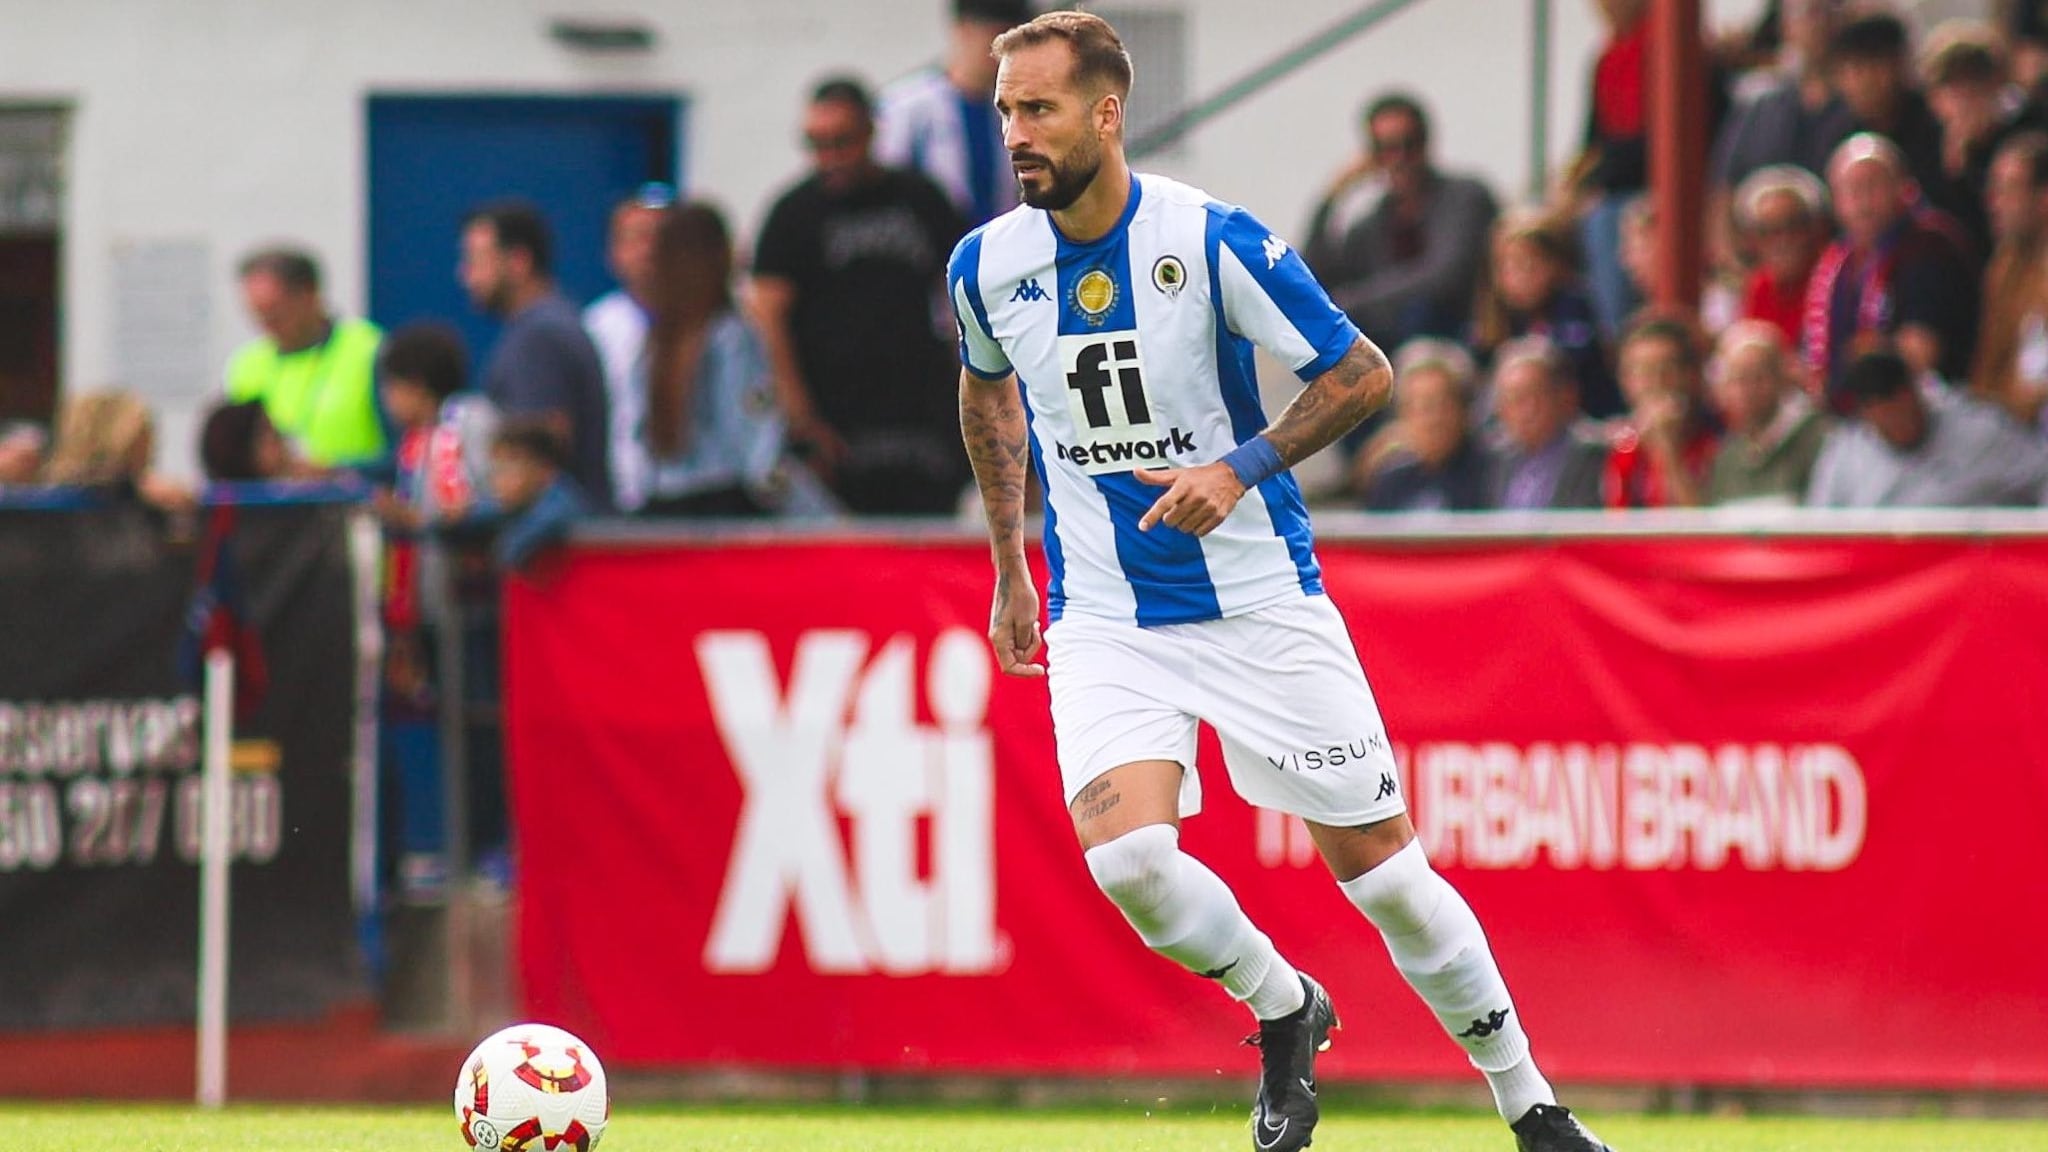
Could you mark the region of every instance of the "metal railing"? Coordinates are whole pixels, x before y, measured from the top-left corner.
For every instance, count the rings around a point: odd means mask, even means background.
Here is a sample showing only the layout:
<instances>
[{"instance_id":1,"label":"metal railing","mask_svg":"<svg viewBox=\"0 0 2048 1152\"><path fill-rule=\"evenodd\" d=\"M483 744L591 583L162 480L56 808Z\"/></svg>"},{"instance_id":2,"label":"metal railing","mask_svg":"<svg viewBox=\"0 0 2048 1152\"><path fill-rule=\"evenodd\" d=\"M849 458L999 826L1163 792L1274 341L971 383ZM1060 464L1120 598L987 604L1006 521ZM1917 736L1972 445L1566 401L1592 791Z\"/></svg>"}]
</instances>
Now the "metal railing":
<instances>
[{"instance_id":1,"label":"metal railing","mask_svg":"<svg viewBox=\"0 0 2048 1152\"><path fill-rule=\"evenodd\" d=\"M1127 152L1133 159L1146 156L1174 144L1198 126L1230 109L1360 35L1423 0L1375 0L1325 28L1319 29L1267 62L1260 64L1215 92L1181 109L1128 145Z\"/></svg>"},{"instance_id":2,"label":"metal railing","mask_svg":"<svg viewBox=\"0 0 2048 1152\"><path fill-rule=\"evenodd\" d=\"M1480 540L1525 540L1535 545L1567 538L1753 538L1795 540L1811 538L1880 537L1886 538L2033 537L2048 535L2048 509L1837 509L1796 507L1774 508L1733 506L1699 509L1378 513L1324 508L1310 511L1319 542L1453 543ZM984 527L969 519L872 519L803 522L592 520L574 528L573 542L608 547L749 544L830 539L900 540L904 542L984 542ZM1039 538L1041 525L1035 520L1026 527L1031 539Z\"/></svg>"},{"instance_id":3,"label":"metal railing","mask_svg":"<svg viewBox=\"0 0 2048 1152\"><path fill-rule=\"evenodd\" d=\"M1424 0L1373 0L1346 16L1310 34L1277 55L1171 115L1129 144L1127 151L1132 158L1143 158L1175 145L1195 129ZM1548 173L1552 0L1529 0L1531 17L1529 120L1530 147L1529 196L1540 199L1547 191Z\"/></svg>"}]
</instances>

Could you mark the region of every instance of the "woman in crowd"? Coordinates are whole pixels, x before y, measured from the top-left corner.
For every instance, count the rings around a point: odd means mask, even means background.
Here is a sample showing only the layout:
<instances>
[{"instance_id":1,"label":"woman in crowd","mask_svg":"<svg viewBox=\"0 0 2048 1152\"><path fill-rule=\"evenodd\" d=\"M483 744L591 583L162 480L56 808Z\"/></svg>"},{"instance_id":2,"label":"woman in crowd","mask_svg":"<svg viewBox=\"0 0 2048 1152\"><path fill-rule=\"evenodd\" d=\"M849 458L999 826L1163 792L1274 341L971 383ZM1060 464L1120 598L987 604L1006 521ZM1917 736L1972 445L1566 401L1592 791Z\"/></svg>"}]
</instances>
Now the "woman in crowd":
<instances>
[{"instance_id":1,"label":"woman in crowd","mask_svg":"<svg viewBox=\"0 0 2048 1152\"><path fill-rule=\"evenodd\" d=\"M1830 226L1825 188L1816 175L1792 165L1772 165L1752 173L1736 189L1733 205L1740 237L1753 253L1754 266L1744 292L1740 319L1764 321L1778 330L1794 346L1799 342L1809 280L1829 240Z\"/></svg>"},{"instance_id":2,"label":"woman in crowd","mask_svg":"<svg viewBox=\"0 0 2048 1152\"><path fill-rule=\"evenodd\" d=\"M1454 342L1422 337L1404 344L1396 355L1395 418L1388 431L1384 463L1369 477L1364 506L1373 512L1480 511L1490 506L1491 457L1471 428L1475 371L1470 356Z\"/></svg>"},{"instance_id":3,"label":"woman in crowd","mask_svg":"<svg viewBox=\"0 0 2048 1152\"><path fill-rule=\"evenodd\" d=\"M666 209L657 231L650 331L642 368L646 375L647 416L641 434L653 466L644 515L680 517L757 517L785 512L791 500L794 468L785 458L786 426L777 406L772 374L761 339L735 307L731 284L734 260L730 234L721 213L705 203L685 201Z\"/></svg>"},{"instance_id":4,"label":"woman in crowd","mask_svg":"<svg viewBox=\"0 0 2048 1152\"><path fill-rule=\"evenodd\" d=\"M191 492L154 472L156 425L150 410L138 397L126 391L110 390L75 395L66 400L59 415L57 435L44 477L48 484L110 489L167 510L189 508L195 503Z\"/></svg>"},{"instance_id":5,"label":"woman in crowd","mask_svg":"<svg viewBox=\"0 0 2048 1152\"><path fill-rule=\"evenodd\" d=\"M1572 242L1565 228L1553 218L1531 209L1507 213L1495 227L1489 273L1479 290L1470 345L1482 361L1490 361L1495 350L1508 340L1534 335L1546 336L1568 362L1587 414L1602 418L1620 413L1623 405L1607 363L1590 299L1577 282Z\"/></svg>"}]
</instances>

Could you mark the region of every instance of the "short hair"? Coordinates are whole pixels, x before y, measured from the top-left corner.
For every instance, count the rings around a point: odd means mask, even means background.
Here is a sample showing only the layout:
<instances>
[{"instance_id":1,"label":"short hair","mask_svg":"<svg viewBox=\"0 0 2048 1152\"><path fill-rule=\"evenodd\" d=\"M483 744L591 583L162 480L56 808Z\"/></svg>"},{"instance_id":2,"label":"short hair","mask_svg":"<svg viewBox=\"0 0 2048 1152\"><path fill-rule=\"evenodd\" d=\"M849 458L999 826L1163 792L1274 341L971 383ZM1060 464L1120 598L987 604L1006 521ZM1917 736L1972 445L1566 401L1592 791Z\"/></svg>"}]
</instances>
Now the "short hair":
<instances>
[{"instance_id":1,"label":"short hair","mask_svg":"<svg viewBox=\"0 0 2048 1152\"><path fill-rule=\"evenodd\" d=\"M2013 135L2000 144L1995 156L2017 155L2023 158L2027 164L2030 184L2037 189L2048 188L2048 132L2037 130L2027 130Z\"/></svg>"},{"instance_id":2,"label":"short hair","mask_svg":"<svg viewBox=\"0 0 2048 1152\"><path fill-rule=\"evenodd\" d=\"M1792 350L1782 330L1769 321L1753 318L1736 320L1721 335L1715 347L1714 357L1710 370L1716 376L1725 371L1725 362L1737 352L1747 347L1763 347L1771 353L1773 368L1782 380L1788 378L1793 371Z\"/></svg>"},{"instance_id":3,"label":"short hair","mask_svg":"<svg viewBox=\"0 0 2048 1152\"><path fill-rule=\"evenodd\" d=\"M277 280L286 289L296 292L318 292L321 286L321 276L318 262L308 251L290 246L275 246L256 250L243 258L238 266L238 278L245 279L257 275L267 276Z\"/></svg>"},{"instance_id":4,"label":"short hair","mask_svg":"<svg viewBox=\"0 0 2048 1152\"><path fill-rule=\"evenodd\" d=\"M1913 373L1910 367L1899 353L1889 348L1881 348L1862 353L1850 361L1843 369L1840 386L1845 393L1859 402L1883 401L1909 391L1914 387Z\"/></svg>"},{"instance_id":5,"label":"short hair","mask_svg":"<svg viewBox=\"0 0 2048 1152\"><path fill-rule=\"evenodd\" d=\"M526 457L560 471L569 471L573 462L572 453L567 439L557 427L544 419L528 417L524 418L509 418L500 424L491 441L492 450Z\"/></svg>"},{"instance_id":6,"label":"short hair","mask_svg":"<svg viewBox=\"0 0 2048 1152\"><path fill-rule=\"evenodd\" d=\"M1910 37L1903 21L1890 12L1874 11L1850 18L1839 25L1830 39L1826 54L1829 61L1902 61L1907 57Z\"/></svg>"},{"instance_id":7,"label":"short hair","mask_svg":"<svg viewBox=\"0 0 2048 1152\"><path fill-rule=\"evenodd\" d=\"M1636 321L1626 331L1617 348L1617 353L1631 344L1643 341L1661 341L1670 343L1679 351L1681 362L1689 369L1696 371L1702 367L1703 358L1699 337L1695 329L1685 321L1667 315L1653 314Z\"/></svg>"},{"instance_id":8,"label":"short hair","mask_svg":"<svg viewBox=\"0 0 2048 1152\"><path fill-rule=\"evenodd\" d=\"M383 341L378 354L378 375L387 382L403 381L423 388L443 401L464 387L468 372L468 357L463 341L454 328L442 323L420 321L404 325L390 332Z\"/></svg>"},{"instance_id":9,"label":"short hair","mask_svg":"<svg viewBox=\"0 0 2048 1152\"><path fill-rule=\"evenodd\" d=\"M502 251L524 251L529 255L535 274L539 276L551 275L553 267L553 233L539 207L526 199L508 198L488 202L473 209L463 219L464 228L480 223L490 226L497 247Z\"/></svg>"},{"instance_id":10,"label":"short hair","mask_svg":"<svg viewBox=\"0 0 2048 1152\"><path fill-rule=\"evenodd\" d=\"M857 78L849 75L834 75L823 79L814 86L810 99L810 104L840 103L851 107L865 121L872 122L874 105L872 96L864 83Z\"/></svg>"},{"instance_id":11,"label":"short hair","mask_svg":"<svg viewBox=\"0 0 2048 1152\"><path fill-rule=\"evenodd\" d=\"M1825 218L1828 210L1827 188L1818 177L1805 168L1790 164L1776 164L1757 169L1739 183L1733 196L1737 222L1745 229L1752 228L1765 200L1774 195L1789 195L1796 200L1807 223L1814 224Z\"/></svg>"},{"instance_id":12,"label":"short hair","mask_svg":"<svg viewBox=\"0 0 2048 1152\"><path fill-rule=\"evenodd\" d=\"M1115 29L1099 16L1079 11L1057 10L1040 15L997 36L991 46L991 54L999 59L1021 49L1053 41L1061 41L1069 46L1075 57L1073 78L1079 84L1104 87L1122 97L1128 97L1134 74L1131 59Z\"/></svg>"},{"instance_id":13,"label":"short hair","mask_svg":"<svg viewBox=\"0 0 2048 1152\"><path fill-rule=\"evenodd\" d=\"M255 444L259 431L271 424L261 400L218 404L208 414L202 424L199 447L202 468L209 481L253 481L265 479L256 469Z\"/></svg>"},{"instance_id":14,"label":"short hair","mask_svg":"<svg viewBox=\"0 0 2048 1152\"><path fill-rule=\"evenodd\" d=\"M1533 364L1542 368L1553 388L1574 387L1578 383L1569 360L1553 340L1543 335L1527 335L1505 341L1495 349L1492 376L1496 381L1509 370L1527 364Z\"/></svg>"},{"instance_id":15,"label":"short hair","mask_svg":"<svg viewBox=\"0 0 2048 1152\"><path fill-rule=\"evenodd\" d=\"M1399 113L1408 115L1416 122L1420 144L1427 145L1430 139L1431 126L1429 117L1419 98L1405 91L1396 90L1384 93L1371 100L1363 110L1361 122L1368 130L1372 121L1387 113Z\"/></svg>"},{"instance_id":16,"label":"short hair","mask_svg":"<svg viewBox=\"0 0 2048 1152\"><path fill-rule=\"evenodd\" d=\"M1438 372L1451 381L1462 402L1470 403L1476 371L1473 359L1464 347L1450 340L1434 337L1416 337L1401 345L1395 354L1393 366L1397 381L1402 381L1419 372Z\"/></svg>"},{"instance_id":17,"label":"short hair","mask_svg":"<svg viewBox=\"0 0 2048 1152\"><path fill-rule=\"evenodd\" d=\"M954 21L961 23L975 23L1011 27L1030 21L1034 15L1033 0L954 0L952 7Z\"/></svg>"},{"instance_id":18,"label":"short hair","mask_svg":"<svg viewBox=\"0 0 2048 1152\"><path fill-rule=\"evenodd\" d=\"M2006 57L1996 29L1982 21L1957 19L1943 22L1934 29L1921 56L1920 69L1923 82L1930 88L1953 84L1972 84L1994 86L2003 83L2007 75Z\"/></svg>"},{"instance_id":19,"label":"short hair","mask_svg":"<svg viewBox=\"0 0 2048 1152\"><path fill-rule=\"evenodd\" d=\"M1881 161L1898 178L1911 179L1911 171L1903 152L1893 140L1879 133L1864 131L1850 136L1837 145L1829 158L1826 171L1830 180L1834 177L1836 169L1854 161L1873 159Z\"/></svg>"}]
</instances>

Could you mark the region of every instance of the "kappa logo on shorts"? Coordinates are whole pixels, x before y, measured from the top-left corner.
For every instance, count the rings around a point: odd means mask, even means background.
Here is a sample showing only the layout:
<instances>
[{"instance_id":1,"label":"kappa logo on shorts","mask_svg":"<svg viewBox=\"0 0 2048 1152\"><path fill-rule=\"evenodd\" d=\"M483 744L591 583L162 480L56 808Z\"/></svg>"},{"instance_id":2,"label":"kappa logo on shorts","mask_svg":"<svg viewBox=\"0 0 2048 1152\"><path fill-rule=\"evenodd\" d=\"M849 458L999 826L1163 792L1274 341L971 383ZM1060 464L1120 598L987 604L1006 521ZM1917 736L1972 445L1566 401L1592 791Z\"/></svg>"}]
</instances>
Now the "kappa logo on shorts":
<instances>
[{"instance_id":1,"label":"kappa logo on shorts","mask_svg":"<svg viewBox=\"0 0 2048 1152\"><path fill-rule=\"evenodd\" d=\"M1375 797L1375 801L1384 800L1397 794L1398 790L1395 776L1390 773L1383 773Z\"/></svg>"}]
</instances>

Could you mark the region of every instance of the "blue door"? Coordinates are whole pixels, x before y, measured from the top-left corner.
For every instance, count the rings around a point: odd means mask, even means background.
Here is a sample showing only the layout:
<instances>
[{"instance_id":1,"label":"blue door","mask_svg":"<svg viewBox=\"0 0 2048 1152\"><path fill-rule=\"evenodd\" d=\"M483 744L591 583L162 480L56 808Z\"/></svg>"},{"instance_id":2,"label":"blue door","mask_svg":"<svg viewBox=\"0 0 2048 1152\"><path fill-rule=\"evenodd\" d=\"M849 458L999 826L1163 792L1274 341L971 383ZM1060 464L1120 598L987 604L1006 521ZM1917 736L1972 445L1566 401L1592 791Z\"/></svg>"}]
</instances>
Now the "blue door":
<instances>
[{"instance_id":1,"label":"blue door","mask_svg":"<svg viewBox=\"0 0 2048 1152\"><path fill-rule=\"evenodd\" d=\"M612 288L604 254L609 212L615 202L646 181L678 182L682 105L678 99L651 97L414 96L384 95L368 99L368 277L370 318L388 327L423 318L455 323L469 344L473 363L479 363L496 337L497 325L474 311L455 277L461 220L469 209L490 199L515 195L533 201L546 214L556 239L555 270L563 292L580 305Z\"/></svg>"}]
</instances>

